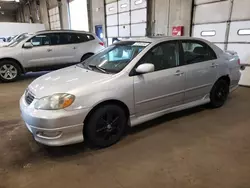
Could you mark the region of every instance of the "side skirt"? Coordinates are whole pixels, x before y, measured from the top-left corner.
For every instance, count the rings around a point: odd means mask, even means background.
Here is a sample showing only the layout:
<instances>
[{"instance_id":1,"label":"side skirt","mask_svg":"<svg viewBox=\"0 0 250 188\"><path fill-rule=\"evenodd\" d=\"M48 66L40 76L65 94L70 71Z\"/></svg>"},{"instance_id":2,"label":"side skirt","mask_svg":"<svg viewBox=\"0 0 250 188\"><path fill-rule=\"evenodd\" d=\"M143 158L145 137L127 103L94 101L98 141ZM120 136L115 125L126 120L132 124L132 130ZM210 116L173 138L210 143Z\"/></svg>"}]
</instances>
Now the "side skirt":
<instances>
[{"instance_id":1,"label":"side skirt","mask_svg":"<svg viewBox=\"0 0 250 188\"><path fill-rule=\"evenodd\" d=\"M131 124L129 125L134 126L135 126L143 123L150 120L157 118L166 114L174 112L183 110L197 106L198 106L209 103L210 102L210 98L203 98L203 99L196 101L191 102L174 107L166 109L159 111L144 115L138 117L134 115L130 116L130 120Z\"/></svg>"}]
</instances>

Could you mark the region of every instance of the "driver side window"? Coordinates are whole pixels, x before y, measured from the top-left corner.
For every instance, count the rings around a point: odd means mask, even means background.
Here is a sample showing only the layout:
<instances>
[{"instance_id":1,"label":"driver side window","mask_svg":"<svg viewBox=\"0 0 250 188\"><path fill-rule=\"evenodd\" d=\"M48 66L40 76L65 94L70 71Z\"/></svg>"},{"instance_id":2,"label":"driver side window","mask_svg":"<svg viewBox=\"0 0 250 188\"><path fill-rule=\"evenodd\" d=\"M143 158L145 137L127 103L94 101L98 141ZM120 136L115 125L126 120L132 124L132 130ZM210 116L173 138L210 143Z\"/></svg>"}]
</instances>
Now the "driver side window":
<instances>
[{"instance_id":1,"label":"driver side window","mask_svg":"<svg viewBox=\"0 0 250 188\"><path fill-rule=\"evenodd\" d=\"M28 41L26 42L30 42L34 47L49 45L51 44L51 43L49 35L45 34L41 34L36 36L35 36Z\"/></svg>"},{"instance_id":2,"label":"driver side window","mask_svg":"<svg viewBox=\"0 0 250 188\"><path fill-rule=\"evenodd\" d=\"M141 59L139 64L137 67L141 64L148 63L150 63L154 65L155 67L155 71L158 71L166 69L173 68L179 66L179 46L177 41L168 41L170 42L165 42L157 45L147 52L147 54Z\"/></svg>"}]
</instances>

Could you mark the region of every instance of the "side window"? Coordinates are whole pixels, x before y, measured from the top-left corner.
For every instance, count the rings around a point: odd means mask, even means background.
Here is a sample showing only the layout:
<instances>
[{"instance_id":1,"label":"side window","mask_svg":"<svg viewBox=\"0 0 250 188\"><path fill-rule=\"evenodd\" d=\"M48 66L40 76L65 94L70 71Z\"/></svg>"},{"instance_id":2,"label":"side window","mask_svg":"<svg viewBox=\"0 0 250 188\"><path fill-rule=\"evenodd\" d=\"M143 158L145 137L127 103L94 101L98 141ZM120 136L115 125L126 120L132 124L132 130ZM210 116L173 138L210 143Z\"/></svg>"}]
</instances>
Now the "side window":
<instances>
[{"instance_id":1,"label":"side window","mask_svg":"<svg viewBox=\"0 0 250 188\"><path fill-rule=\"evenodd\" d=\"M60 34L56 33L52 33L54 34L50 34L51 41L51 45L60 45L61 43Z\"/></svg>"},{"instance_id":2,"label":"side window","mask_svg":"<svg viewBox=\"0 0 250 188\"><path fill-rule=\"evenodd\" d=\"M217 58L215 52L206 44L202 42L198 41L182 41L183 52L185 64L189 64L198 63L200 62L212 60Z\"/></svg>"},{"instance_id":3,"label":"side window","mask_svg":"<svg viewBox=\"0 0 250 188\"><path fill-rule=\"evenodd\" d=\"M80 33L81 34L75 34L77 39L78 43L87 42L95 39L92 35L88 34L84 34Z\"/></svg>"},{"instance_id":4,"label":"side window","mask_svg":"<svg viewBox=\"0 0 250 188\"><path fill-rule=\"evenodd\" d=\"M78 39L76 34L72 33L68 33L64 32L66 33L55 33L51 34L51 41L52 45L63 45L72 44L79 43L79 39Z\"/></svg>"},{"instance_id":5,"label":"side window","mask_svg":"<svg viewBox=\"0 0 250 188\"><path fill-rule=\"evenodd\" d=\"M174 41L170 41L170 42L161 43L161 44L154 47L145 54L145 56L141 59L139 64L147 63L151 63L154 64L155 68L155 71L158 71L166 69L173 68L179 66L179 47L178 42Z\"/></svg>"},{"instance_id":6,"label":"side window","mask_svg":"<svg viewBox=\"0 0 250 188\"><path fill-rule=\"evenodd\" d=\"M88 41L95 40L95 39L92 35L88 34L86 34L87 39Z\"/></svg>"},{"instance_id":7,"label":"side window","mask_svg":"<svg viewBox=\"0 0 250 188\"><path fill-rule=\"evenodd\" d=\"M51 43L50 38L48 34L42 34L35 36L28 41L27 42L33 43L31 44L35 47L40 46L50 45Z\"/></svg>"}]
</instances>

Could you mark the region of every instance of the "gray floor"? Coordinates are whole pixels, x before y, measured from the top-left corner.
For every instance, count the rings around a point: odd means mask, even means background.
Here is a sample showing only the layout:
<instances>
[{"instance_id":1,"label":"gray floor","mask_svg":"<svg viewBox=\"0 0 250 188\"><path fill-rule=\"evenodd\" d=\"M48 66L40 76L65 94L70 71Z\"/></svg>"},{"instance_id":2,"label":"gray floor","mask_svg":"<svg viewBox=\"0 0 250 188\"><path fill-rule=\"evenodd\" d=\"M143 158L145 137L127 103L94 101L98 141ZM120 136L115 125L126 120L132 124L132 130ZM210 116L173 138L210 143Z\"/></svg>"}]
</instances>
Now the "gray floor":
<instances>
[{"instance_id":1,"label":"gray floor","mask_svg":"<svg viewBox=\"0 0 250 188\"><path fill-rule=\"evenodd\" d=\"M229 100L223 108L212 110L205 107L200 107L185 111L168 115L130 130L128 134L117 145L101 150L91 150L80 144L65 147L53 148L45 147L36 143L24 126L19 114L18 101L25 88L37 76L32 74L15 83L7 84L0 84L0 188L16 188L23 187L39 188L50 187L57 188L61 187L112 188L159 188L163 187L178 188L250 188L250 88L240 88L230 96Z\"/></svg>"}]
</instances>

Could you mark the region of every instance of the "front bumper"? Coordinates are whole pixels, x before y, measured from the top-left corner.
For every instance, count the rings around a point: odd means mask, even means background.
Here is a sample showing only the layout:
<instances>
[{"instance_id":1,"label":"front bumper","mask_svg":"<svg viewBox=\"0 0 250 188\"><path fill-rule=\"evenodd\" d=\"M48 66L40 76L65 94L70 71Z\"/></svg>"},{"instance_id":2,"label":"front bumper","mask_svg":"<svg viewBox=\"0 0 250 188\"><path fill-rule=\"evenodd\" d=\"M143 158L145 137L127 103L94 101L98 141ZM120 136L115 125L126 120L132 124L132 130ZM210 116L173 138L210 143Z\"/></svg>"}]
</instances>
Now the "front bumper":
<instances>
[{"instance_id":1,"label":"front bumper","mask_svg":"<svg viewBox=\"0 0 250 188\"><path fill-rule=\"evenodd\" d=\"M89 111L88 109L73 110L69 111L63 109L61 110L37 110L34 108L34 104L37 100L36 99L28 106L25 101L24 96L22 96L20 100L20 105L21 115L26 125L29 130L33 135L36 141L45 145L54 146L59 146L72 144L81 142L84 140L83 133L83 123L86 116Z\"/></svg>"}]
</instances>

